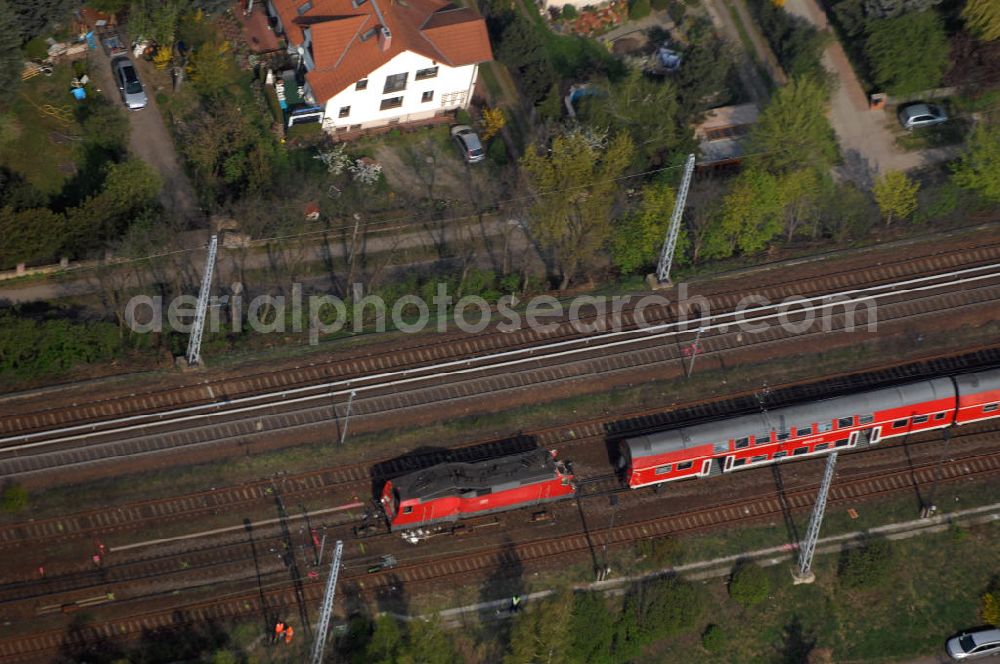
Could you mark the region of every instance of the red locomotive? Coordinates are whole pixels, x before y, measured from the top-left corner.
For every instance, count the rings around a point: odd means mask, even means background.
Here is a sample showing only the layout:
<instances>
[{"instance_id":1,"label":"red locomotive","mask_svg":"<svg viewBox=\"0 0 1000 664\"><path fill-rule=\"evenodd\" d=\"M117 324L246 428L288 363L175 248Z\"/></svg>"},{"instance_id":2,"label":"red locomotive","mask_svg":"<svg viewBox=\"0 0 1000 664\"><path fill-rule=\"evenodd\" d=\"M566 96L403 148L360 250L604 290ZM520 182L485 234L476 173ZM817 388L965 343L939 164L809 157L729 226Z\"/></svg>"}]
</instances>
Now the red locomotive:
<instances>
[{"instance_id":1,"label":"red locomotive","mask_svg":"<svg viewBox=\"0 0 1000 664\"><path fill-rule=\"evenodd\" d=\"M869 446L883 440L916 432L966 424L1000 416L1000 369L948 378L938 378L809 403L626 439L621 443L619 464L630 487L637 488L685 478L710 476L787 459L827 453L833 450Z\"/></svg>"},{"instance_id":2,"label":"red locomotive","mask_svg":"<svg viewBox=\"0 0 1000 664\"><path fill-rule=\"evenodd\" d=\"M575 494L574 476L564 463L556 459L555 453L542 449L536 449L529 452L473 463L444 463L387 481L382 490L381 505L392 531L452 522L462 518L485 515L544 503L569 497Z\"/></svg>"}]
</instances>

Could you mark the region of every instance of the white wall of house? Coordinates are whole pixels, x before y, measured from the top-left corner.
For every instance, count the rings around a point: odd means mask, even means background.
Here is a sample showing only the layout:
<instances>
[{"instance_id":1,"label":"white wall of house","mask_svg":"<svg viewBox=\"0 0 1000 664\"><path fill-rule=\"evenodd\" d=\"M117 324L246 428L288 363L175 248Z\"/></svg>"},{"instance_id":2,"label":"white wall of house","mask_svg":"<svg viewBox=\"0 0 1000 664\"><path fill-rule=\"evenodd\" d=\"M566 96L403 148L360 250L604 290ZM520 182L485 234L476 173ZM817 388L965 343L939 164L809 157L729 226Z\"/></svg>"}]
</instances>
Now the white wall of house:
<instances>
[{"instance_id":1,"label":"white wall of house","mask_svg":"<svg viewBox=\"0 0 1000 664\"><path fill-rule=\"evenodd\" d=\"M345 131L351 128L366 128L416 121L432 117L438 112L468 107L478 72L478 65L449 67L413 52L405 51L369 74L365 90L356 90L356 85L352 84L326 102L324 126L329 132ZM407 73L405 89L394 92L384 92L387 76ZM416 80L417 71L437 67L437 76ZM401 97L401 104L397 107L382 108L383 101ZM341 117L341 109L349 107L346 117ZM427 92L431 98L425 101Z\"/></svg>"}]
</instances>

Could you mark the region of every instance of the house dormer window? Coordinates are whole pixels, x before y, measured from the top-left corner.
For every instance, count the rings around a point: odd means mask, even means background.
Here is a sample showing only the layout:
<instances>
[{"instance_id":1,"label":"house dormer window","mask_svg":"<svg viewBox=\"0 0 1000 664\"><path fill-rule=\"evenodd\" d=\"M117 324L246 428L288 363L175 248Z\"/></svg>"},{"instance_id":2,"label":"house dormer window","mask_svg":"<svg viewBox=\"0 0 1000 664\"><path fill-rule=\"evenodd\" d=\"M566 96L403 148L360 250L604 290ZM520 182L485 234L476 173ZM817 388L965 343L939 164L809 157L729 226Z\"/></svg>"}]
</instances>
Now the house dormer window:
<instances>
[{"instance_id":1,"label":"house dormer window","mask_svg":"<svg viewBox=\"0 0 1000 664\"><path fill-rule=\"evenodd\" d=\"M356 91L363 91L367 89L368 79L362 79L356 83L355 87Z\"/></svg>"},{"instance_id":2,"label":"house dormer window","mask_svg":"<svg viewBox=\"0 0 1000 664\"><path fill-rule=\"evenodd\" d=\"M312 0L308 0L305 2L296 9L297 14L301 16L307 12L312 9L313 5Z\"/></svg>"},{"instance_id":3,"label":"house dormer window","mask_svg":"<svg viewBox=\"0 0 1000 664\"><path fill-rule=\"evenodd\" d=\"M386 94L405 90L408 76L408 73L401 73L388 76L386 78L383 94Z\"/></svg>"},{"instance_id":4,"label":"house dormer window","mask_svg":"<svg viewBox=\"0 0 1000 664\"><path fill-rule=\"evenodd\" d=\"M438 66L429 68L423 69L417 71L415 76L415 80L419 81L437 77L438 73Z\"/></svg>"}]
</instances>

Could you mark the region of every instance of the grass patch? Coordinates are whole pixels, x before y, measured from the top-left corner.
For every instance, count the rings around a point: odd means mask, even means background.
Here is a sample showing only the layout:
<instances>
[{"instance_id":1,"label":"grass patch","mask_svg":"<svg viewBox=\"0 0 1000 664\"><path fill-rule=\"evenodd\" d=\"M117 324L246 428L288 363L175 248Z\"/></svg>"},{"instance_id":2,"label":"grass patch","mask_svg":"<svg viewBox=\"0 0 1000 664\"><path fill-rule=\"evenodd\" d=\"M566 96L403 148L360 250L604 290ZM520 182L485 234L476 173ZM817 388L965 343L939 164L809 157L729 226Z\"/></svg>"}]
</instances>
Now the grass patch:
<instances>
[{"instance_id":1,"label":"grass patch","mask_svg":"<svg viewBox=\"0 0 1000 664\"><path fill-rule=\"evenodd\" d=\"M480 71L484 82L490 94L496 101L502 96L503 91L496 77L494 70L495 62L487 62L480 65Z\"/></svg>"},{"instance_id":2,"label":"grass patch","mask_svg":"<svg viewBox=\"0 0 1000 664\"><path fill-rule=\"evenodd\" d=\"M51 196L57 195L75 174L75 169L82 156L82 146L83 126L76 120L75 109L78 103L69 92L74 73L71 64L56 65L51 76L38 75L22 83L18 93L11 101L12 130L0 153L0 165L22 174L34 187ZM97 94L91 87L87 94Z\"/></svg>"}]
</instances>

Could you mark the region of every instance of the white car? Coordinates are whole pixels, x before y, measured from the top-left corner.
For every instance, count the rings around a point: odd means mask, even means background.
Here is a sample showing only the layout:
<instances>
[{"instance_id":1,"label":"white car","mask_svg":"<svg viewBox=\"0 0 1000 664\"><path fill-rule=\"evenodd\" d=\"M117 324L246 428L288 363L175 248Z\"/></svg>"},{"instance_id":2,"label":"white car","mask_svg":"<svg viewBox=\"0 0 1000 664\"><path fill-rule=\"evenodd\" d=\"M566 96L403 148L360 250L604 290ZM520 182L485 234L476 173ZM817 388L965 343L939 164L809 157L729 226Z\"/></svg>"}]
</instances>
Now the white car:
<instances>
[{"instance_id":1,"label":"white car","mask_svg":"<svg viewBox=\"0 0 1000 664\"><path fill-rule=\"evenodd\" d=\"M956 661L983 658L993 656L1000 656L1000 628L983 628L960 634L947 642L946 649L949 656Z\"/></svg>"}]
</instances>

